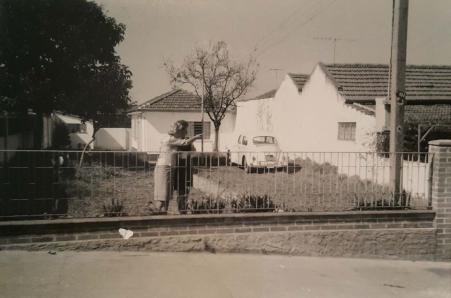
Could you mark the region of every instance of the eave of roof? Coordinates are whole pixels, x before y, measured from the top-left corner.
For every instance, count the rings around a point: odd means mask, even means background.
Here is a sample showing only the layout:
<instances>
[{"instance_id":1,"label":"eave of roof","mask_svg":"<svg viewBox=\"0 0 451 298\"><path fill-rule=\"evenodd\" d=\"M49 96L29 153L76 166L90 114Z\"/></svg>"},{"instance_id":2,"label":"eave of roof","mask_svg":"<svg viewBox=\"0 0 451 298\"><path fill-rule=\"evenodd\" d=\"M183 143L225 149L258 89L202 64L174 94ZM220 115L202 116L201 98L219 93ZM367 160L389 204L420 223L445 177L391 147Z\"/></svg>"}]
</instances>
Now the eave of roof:
<instances>
[{"instance_id":1,"label":"eave of roof","mask_svg":"<svg viewBox=\"0 0 451 298\"><path fill-rule=\"evenodd\" d=\"M275 95L277 91L277 89L273 89L271 90L266 92L260 95L253 98L237 100L237 102L246 102L250 101L263 99L274 98Z\"/></svg>"},{"instance_id":2,"label":"eave of roof","mask_svg":"<svg viewBox=\"0 0 451 298\"><path fill-rule=\"evenodd\" d=\"M404 123L418 125L416 124L445 125L451 125L451 104L434 104L426 105L422 104L420 105L406 105L404 113ZM375 116L375 105L364 105L356 103L346 105L367 115L371 115Z\"/></svg>"}]
</instances>

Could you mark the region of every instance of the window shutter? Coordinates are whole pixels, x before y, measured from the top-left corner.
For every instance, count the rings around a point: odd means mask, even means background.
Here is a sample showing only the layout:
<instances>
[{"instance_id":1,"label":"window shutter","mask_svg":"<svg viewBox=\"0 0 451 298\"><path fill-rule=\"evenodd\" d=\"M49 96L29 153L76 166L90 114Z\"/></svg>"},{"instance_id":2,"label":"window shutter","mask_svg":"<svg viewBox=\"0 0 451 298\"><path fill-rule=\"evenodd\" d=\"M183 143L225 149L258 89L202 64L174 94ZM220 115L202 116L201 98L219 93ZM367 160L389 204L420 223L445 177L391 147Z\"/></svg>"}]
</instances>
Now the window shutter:
<instances>
[{"instance_id":1,"label":"window shutter","mask_svg":"<svg viewBox=\"0 0 451 298\"><path fill-rule=\"evenodd\" d=\"M188 122L187 136L189 137L193 137L195 135L194 132L194 122Z\"/></svg>"}]
</instances>

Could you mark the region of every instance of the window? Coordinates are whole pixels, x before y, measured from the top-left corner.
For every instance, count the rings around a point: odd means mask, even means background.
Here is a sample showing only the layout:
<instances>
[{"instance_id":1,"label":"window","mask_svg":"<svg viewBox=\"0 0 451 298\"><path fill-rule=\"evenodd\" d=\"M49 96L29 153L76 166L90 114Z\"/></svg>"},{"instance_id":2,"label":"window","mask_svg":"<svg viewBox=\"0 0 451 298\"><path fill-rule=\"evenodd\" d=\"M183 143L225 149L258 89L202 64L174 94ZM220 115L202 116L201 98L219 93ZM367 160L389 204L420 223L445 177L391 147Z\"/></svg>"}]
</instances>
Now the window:
<instances>
[{"instance_id":1,"label":"window","mask_svg":"<svg viewBox=\"0 0 451 298\"><path fill-rule=\"evenodd\" d=\"M338 125L338 140L352 141L356 141L355 140L356 122L339 122Z\"/></svg>"},{"instance_id":2,"label":"window","mask_svg":"<svg viewBox=\"0 0 451 298\"><path fill-rule=\"evenodd\" d=\"M242 145L248 146L246 145L248 144L247 137L246 136L242 136L242 143L241 141Z\"/></svg>"},{"instance_id":3,"label":"window","mask_svg":"<svg viewBox=\"0 0 451 298\"><path fill-rule=\"evenodd\" d=\"M258 136L253 138L253 143L256 144L275 144L276 142L274 137L270 136Z\"/></svg>"},{"instance_id":4,"label":"window","mask_svg":"<svg viewBox=\"0 0 451 298\"><path fill-rule=\"evenodd\" d=\"M188 137L191 137L198 134L202 133L202 122L198 121L200 122L188 122ZM210 139L210 122L204 122L204 129L205 131L203 137L204 135L204 140L206 140Z\"/></svg>"}]
</instances>

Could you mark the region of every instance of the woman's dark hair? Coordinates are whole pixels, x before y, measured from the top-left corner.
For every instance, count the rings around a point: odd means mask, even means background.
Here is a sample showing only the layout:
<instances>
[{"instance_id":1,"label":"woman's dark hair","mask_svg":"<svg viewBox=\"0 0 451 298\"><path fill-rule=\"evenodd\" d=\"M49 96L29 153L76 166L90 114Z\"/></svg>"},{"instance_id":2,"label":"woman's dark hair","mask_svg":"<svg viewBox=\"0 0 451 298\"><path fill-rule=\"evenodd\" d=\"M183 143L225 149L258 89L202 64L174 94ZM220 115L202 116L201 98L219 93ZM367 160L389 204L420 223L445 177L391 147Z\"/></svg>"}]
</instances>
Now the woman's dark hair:
<instances>
[{"instance_id":1,"label":"woman's dark hair","mask_svg":"<svg viewBox=\"0 0 451 298\"><path fill-rule=\"evenodd\" d=\"M176 132L186 129L188 126L188 122L184 120L177 120L172 126L168 133L169 135L173 135L177 133Z\"/></svg>"}]
</instances>

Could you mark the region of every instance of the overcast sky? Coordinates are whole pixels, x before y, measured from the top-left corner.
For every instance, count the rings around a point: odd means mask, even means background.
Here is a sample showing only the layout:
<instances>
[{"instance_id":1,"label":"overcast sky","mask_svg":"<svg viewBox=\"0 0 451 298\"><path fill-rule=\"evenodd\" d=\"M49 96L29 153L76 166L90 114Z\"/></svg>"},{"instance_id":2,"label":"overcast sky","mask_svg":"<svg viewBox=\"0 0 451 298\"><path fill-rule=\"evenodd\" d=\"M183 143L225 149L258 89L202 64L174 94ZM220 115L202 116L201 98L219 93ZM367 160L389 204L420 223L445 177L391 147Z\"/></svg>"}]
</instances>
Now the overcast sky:
<instances>
[{"instance_id":1,"label":"overcast sky","mask_svg":"<svg viewBox=\"0 0 451 298\"><path fill-rule=\"evenodd\" d=\"M309 74L319 61L333 63L333 41L326 38L337 38L335 59L335 63L383 63L388 64L390 55L392 6L392 0L173 0L96 0L105 10L108 15L127 26L125 39L117 48L124 64L128 65L133 73L133 83L132 98L140 103L169 90L168 76L162 66L164 59L170 59L178 63L197 46L220 40L227 42L233 57L237 59L245 59L257 47L257 60L260 65L256 84L246 97L253 97L277 87L285 74L289 72ZM451 64L451 0L410 0L409 17L407 63L412 64ZM283 69L278 72L270 69Z\"/></svg>"}]
</instances>

